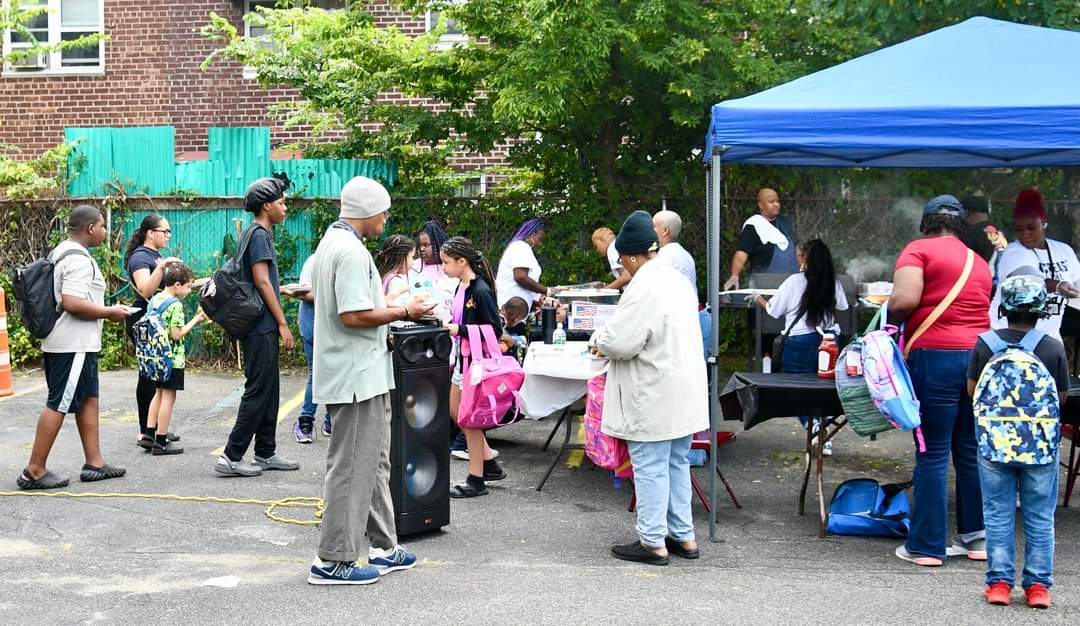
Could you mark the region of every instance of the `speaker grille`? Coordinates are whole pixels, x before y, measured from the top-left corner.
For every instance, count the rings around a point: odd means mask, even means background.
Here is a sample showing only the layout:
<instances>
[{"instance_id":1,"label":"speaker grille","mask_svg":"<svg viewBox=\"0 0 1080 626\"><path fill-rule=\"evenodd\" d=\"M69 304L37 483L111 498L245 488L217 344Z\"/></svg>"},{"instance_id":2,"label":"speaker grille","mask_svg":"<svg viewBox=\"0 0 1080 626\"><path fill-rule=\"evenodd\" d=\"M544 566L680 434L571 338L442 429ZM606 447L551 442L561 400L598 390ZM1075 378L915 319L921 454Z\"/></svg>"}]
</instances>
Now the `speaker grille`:
<instances>
[{"instance_id":1,"label":"speaker grille","mask_svg":"<svg viewBox=\"0 0 1080 626\"><path fill-rule=\"evenodd\" d=\"M403 387L405 417L411 429L420 430L425 428L436 418L440 408L438 389L436 389L437 377L430 375L414 375L408 376L408 382Z\"/></svg>"},{"instance_id":2,"label":"speaker grille","mask_svg":"<svg viewBox=\"0 0 1080 626\"><path fill-rule=\"evenodd\" d=\"M405 462L404 471L404 480L407 493L418 500L426 500L431 494L439 478L440 469L436 454L430 447L414 450Z\"/></svg>"}]
</instances>

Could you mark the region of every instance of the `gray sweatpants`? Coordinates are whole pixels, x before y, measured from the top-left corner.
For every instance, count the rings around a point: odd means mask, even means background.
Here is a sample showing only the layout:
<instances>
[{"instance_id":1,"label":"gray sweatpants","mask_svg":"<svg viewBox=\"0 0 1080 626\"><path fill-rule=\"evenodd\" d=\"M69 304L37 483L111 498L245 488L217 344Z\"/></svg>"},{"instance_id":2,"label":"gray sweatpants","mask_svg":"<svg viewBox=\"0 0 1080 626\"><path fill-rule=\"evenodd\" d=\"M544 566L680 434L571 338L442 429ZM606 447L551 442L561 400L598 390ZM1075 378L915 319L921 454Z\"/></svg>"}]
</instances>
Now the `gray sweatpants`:
<instances>
[{"instance_id":1,"label":"gray sweatpants","mask_svg":"<svg viewBox=\"0 0 1080 626\"><path fill-rule=\"evenodd\" d=\"M325 507L321 524L321 535L318 551L319 558L325 561L355 561L367 558L367 551L363 549L365 530L371 546L381 549L392 549L397 542L394 514L389 484L390 469L391 415L390 393L360 402L328 405L334 430L329 444L324 489Z\"/></svg>"}]
</instances>

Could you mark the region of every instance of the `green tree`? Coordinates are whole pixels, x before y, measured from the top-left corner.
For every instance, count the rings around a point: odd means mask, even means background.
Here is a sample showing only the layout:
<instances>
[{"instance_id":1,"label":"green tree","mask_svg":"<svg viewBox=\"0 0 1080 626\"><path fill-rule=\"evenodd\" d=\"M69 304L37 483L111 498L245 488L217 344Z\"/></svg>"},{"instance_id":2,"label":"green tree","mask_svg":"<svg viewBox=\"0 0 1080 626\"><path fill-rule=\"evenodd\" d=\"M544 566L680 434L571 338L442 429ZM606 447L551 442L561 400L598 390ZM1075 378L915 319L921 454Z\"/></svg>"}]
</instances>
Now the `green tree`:
<instances>
[{"instance_id":1,"label":"green tree","mask_svg":"<svg viewBox=\"0 0 1080 626\"><path fill-rule=\"evenodd\" d=\"M448 157L456 151L484 152L503 142L509 143L513 178L531 191L553 192L612 206L628 201L701 194L700 165L694 150L701 145L710 105L726 98L745 95L844 60L874 43L857 24L841 22L827 5L808 0L473 0L468 2L402 0L401 7L418 14L435 8L469 34L468 43L454 47L438 46L440 31L413 39L394 29L379 29L356 2L350 10L329 13L315 9L283 9L249 16L267 27L269 42L244 39L229 22L215 15L205 32L223 43L217 54L255 68L263 86L293 86L304 99L281 110L290 124L312 125L323 155L344 157L393 158L401 163L405 191L445 192ZM436 100L445 105L435 111L413 102L378 97L389 93ZM326 131L346 131L327 146Z\"/></svg>"}]
</instances>

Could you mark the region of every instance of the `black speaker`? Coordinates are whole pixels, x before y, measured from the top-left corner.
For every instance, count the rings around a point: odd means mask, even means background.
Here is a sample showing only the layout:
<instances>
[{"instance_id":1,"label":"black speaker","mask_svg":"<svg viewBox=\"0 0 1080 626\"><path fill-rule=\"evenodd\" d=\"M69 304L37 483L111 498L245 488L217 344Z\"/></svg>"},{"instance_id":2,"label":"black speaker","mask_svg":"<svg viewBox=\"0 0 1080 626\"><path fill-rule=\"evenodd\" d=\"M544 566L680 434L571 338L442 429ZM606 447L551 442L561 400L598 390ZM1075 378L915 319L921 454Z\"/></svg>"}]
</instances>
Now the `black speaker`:
<instances>
[{"instance_id":1,"label":"black speaker","mask_svg":"<svg viewBox=\"0 0 1080 626\"><path fill-rule=\"evenodd\" d=\"M392 393L391 489L397 533L402 536L438 529L450 523L449 490L449 397L450 379L449 358L452 343L447 330L437 325L410 325L392 326L395 389Z\"/></svg>"}]
</instances>

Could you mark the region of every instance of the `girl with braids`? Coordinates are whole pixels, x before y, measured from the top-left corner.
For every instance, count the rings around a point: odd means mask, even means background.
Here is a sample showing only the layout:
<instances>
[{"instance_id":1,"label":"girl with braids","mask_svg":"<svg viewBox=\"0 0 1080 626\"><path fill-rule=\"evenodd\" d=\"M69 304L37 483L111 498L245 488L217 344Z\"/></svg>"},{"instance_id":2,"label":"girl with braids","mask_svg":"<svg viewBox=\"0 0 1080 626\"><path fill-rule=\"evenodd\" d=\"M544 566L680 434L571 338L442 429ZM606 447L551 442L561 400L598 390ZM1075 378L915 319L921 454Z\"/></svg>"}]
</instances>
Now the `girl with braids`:
<instances>
[{"instance_id":1,"label":"girl with braids","mask_svg":"<svg viewBox=\"0 0 1080 626\"><path fill-rule=\"evenodd\" d=\"M382 278L382 286L387 303L404 305L408 299L403 297L409 293L409 286L408 273L413 261L414 242L409 238L403 235L393 235L386 240L375 258L376 266Z\"/></svg>"},{"instance_id":2,"label":"girl with braids","mask_svg":"<svg viewBox=\"0 0 1080 626\"><path fill-rule=\"evenodd\" d=\"M429 219L416 234L416 260L411 264L408 274L408 280L413 292L417 293L425 288L425 283L431 283L427 288L439 303L433 314L448 323L451 317L450 306L459 281L444 272L440 252L442 246L448 239L447 233L439 223Z\"/></svg>"},{"instance_id":3,"label":"girl with braids","mask_svg":"<svg viewBox=\"0 0 1080 626\"><path fill-rule=\"evenodd\" d=\"M134 296L134 306L140 309L126 319L127 333L134 346L133 327L144 315L150 298L164 286L164 274L167 265L181 262L177 257L162 258L160 250L168 246L172 233L168 220L159 215L152 214L145 216L130 238L124 258L124 262ZM153 449L154 436L148 436L147 423L150 406L156 391L155 383L139 375L136 391L137 408L140 430L139 445L147 450ZM169 441L175 441L179 439L174 433L168 433Z\"/></svg>"},{"instance_id":4,"label":"girl with braids","mask_svg":"<svg viewBox=\"0 0 1080 626\"><path fill-rule=\"evenodd\" d=\"M463 325L488 325L492 327L496 336L500 336L503 329L498 307L492 286L494 279L488 262L469 240L461 237L455 237L446 241L441 248L442 266L447 275L461 280L453 300L452 321L449 325L450 333L460 345ZM488 444L483 430L464 428L469 456L469 474L465 483L454 486L449 493L452 498L467 498L488 494L485 482L504 479L506 474L495 459L495 455ZM463 361L459 345L458 354L451 378L450 405L450 415L456 422L461 396L461 386L463 378Z\"/></svg>"},{"instance_id":5,"label":"girl with braids","mask_svg":"<svg viewBox=\"0 0 1080 626\"><path fill-rule=\"evenodd\" d=\"M790 276L779 286L776 294L767 302L759 295L754 300L771 316L778 319L783 318L787 335L782 356L782 370L788 373L808 373L816 371L818 358L817 351L825 332L839 333L839 327L835 320L835 312L847 310L849 306L842 286L837 277L830 250L822 240L816 239L800 244L796 249L796 259L801 271ZM823 454L832 455L832 442L825 442ZM804 428L810 423L807 417L799 416Z\"/></svg>"},{"instance_id":6,"label":"girl with braids","mask_svg":"<svg viewBox=\"0 0 1080 626\"><path fill-rule=\"evenodd\" d=\"M552 291L539 282L542 270L533 250L540 245L544 236L544 222L539 219L530 219L522 224L505 250L499 262L496 286L500 306L514 296L523 298L532 309L545 296L552 296Z\"/></svg>"}]
</instances>

